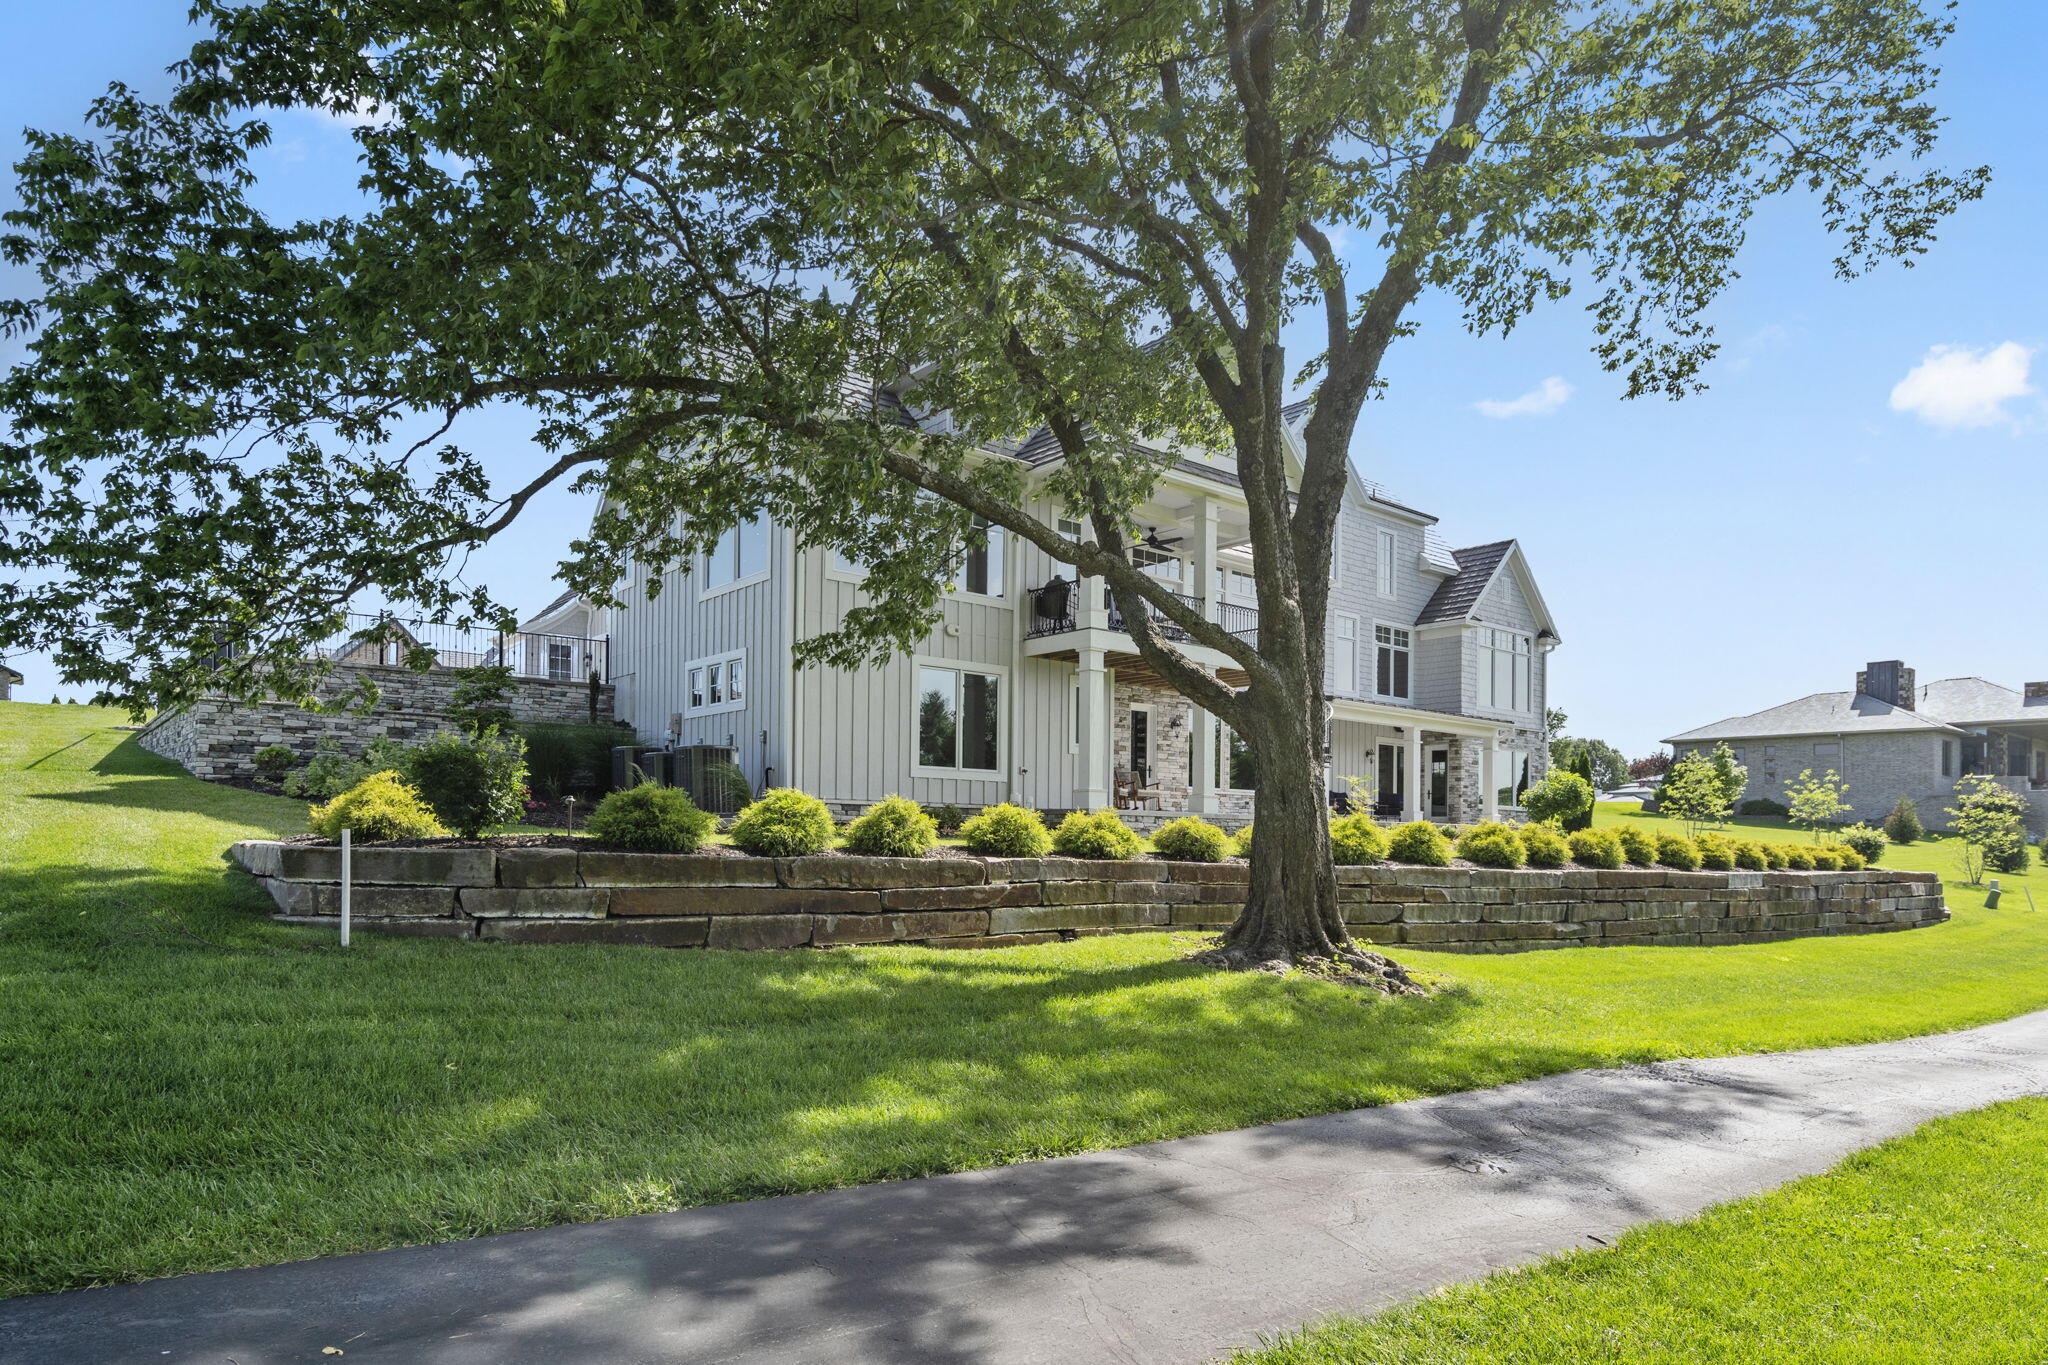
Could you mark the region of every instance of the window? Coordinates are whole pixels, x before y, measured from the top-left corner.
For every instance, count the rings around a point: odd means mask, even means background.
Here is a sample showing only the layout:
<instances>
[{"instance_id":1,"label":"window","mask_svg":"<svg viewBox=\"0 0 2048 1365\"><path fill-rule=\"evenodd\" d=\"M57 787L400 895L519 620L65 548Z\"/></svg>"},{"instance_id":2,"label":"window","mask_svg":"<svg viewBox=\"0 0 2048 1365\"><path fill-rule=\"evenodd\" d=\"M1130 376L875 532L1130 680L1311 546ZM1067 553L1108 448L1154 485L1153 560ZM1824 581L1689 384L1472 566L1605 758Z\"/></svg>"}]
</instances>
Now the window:
<instances>
[{"instance_id":1,"label":"window","mask_svg":"<svg viewBox=\"0 0 2048 1365\"><path fill-rule=\"evenodd\" d=\"M1341 583L1341 570L1343 545L1342 522L1340 521L1332 528L1332 540L1330 582L1333 588Z\"/></svg>"},{"instance_id":2,"label":"window","mask_svg":"<svg viewBox=\"0 0 2048 1365\"><path fill-rule=\"evenodd\" d=\"M1498 804L1505 806L1518 806L1529 784L1530 756L1526 751L1510 750L1502 752L1506 782L1496 793Z\"/></svg>"},{"instance_id":3,"label":"window","mask_svg":"<svg viewBox=\"0 0 2048 1365\"><path fill-rule=\"evenodd\" d=\"M728 529L704 559L704 590L708 591L764 576L768 569L768 521L764 518L757 518Z\"/></svg>"},{"instance_id":4,"label":"window","mask_svg":"<svg viewBox=\"0 0 2048 1365\"><path fill-rule=\"evenodd\" d=\"M1252 574L1237 570L1219 567L1216 571L1216 586L1219 594L1243 599L1248 602L1255 602L1257 597L1256 583Z\"/></svg>"},{"instance_id":5,"label":"window","mask_svg":"<svg viewBox=\"0 0 2048 1365\"><path fill-rule=\"evenodd\" d=\"M1480 642L1478 688L1479 704L1490 709L1527 712L1531 705L1531 666L1533 643L1531 637L1506 630L1483 628L1479 632Z\"/></svg>"},{"instance_id":6,"label":"window","mask_svg":"<svg viewBox=\"0 0 2048 1365\"><path fill-rule=\"evenodd\" d=\"M1251 790L1254 786L1254 771L1249 747L1233 730L1219 722L1216 728L1216 748L1214 756L1214 783L1219 790Z\"/></svg>"},{"instance_id":7,"label":"window","mask_svg":"<svg viewBox=\"0 0 2048 1365\"><path fill-rule=\"evenodd\" d=\"M1829 757L1838 756L1840 752L1840 743L1815 743L1813 747L1813 754L1818 757Z\"/></svg>"},{"instance_id":8,"label":"window","mask_svg":"<svg viewBox=\"0 0 2048 1365\"><path fill-rule=\"evenodd\" d=\"M1396 538L1392 531L1383 529L1378 532L1377 542L1377 588L1380 595L1389 598L1396 597L1395 571L1396 559Z\"/></svg>"},{"instance_id":9,"label":"window","mask_svg":"<svg viewBox=\"0 0 2048 1365\"><path fill-rule=\"evenodd\" d=\"M1152 716L1150 707L1135 706L1130 709L1129 765L1141 786L1148 785L1152 762Z\"/></svg>"},{"instance_id":10,"label":"window","mask_svg":"<svg viewBox=\"0 0 2048 1365\"><path fill-rule=\"evenodd\" d=\"M575 650L572 643L559 641L549 641L546 646L546 677L551 680L562 681L572 680L574 676Z\"/></svg>"},{"instance_id":11,"label":"window","mask_svg":"<svg viewBox=\"0 0 2048 1365\"><path fill-rule=\"evenodd\" d=\"M1410 698L1411 633L1404 629L1381 625L1376 627L1376 692L1383 697Z\"/></svg>"},{"instance_id":12,"label":"window","mask_svg":"<svg viewBox=\"0 0 2048 1365\"><path fill-rule=\"evenodd\" d=\"M918 740L917 765L928 769L993 773L999 771L1000 679L994 674L942 667L920 666L918 670L917 725Z\"/></svg>"},{"instance_id":13,"label":"window","mask_svg":"<svg viewBox=\"0 0 2048 1365\"><path fill-rule=\"evenodd\" d=\"M729 654L692 661L686 667L686 713L704 713L737 709L745 705L746 681L744 656L741 651Z\"/></svg>"},{"instance_id":14,"label":"window","mask_svg":"<svg viewBox=\"0 0 2048 1365\"><path fill-rule=\"evenodd\" d=\"M1953 776L1954 758L1954 750L1953 741L1944 739L1941 743L1941 775L1945 778Z\"/></svg>"},{"instance_id":15,"label":"window","mask_svg":"<svg viewBox=\"0 0 2048 1365\"><path fill-rule=\"evenodd\" d=\"M989 524L985 519L977 517L968 538L962 586L964 592L982 596L999 597L1004 595L1004 562L1005 532Z\"/></svg>"},{"instance_id":16,"label":"window","mask_svg":"<svg viewBox=\"0 0 2048 1365\"><path fill-rule=\"evenodd\" d=\"M1171 553L1139 542L1130 547L1130 558L1133 565L1148 575L1167 583L1179 584L1182 580L1181 558Z\"/></svg>"},{"instance_id":17,"label":"window","mask_svg":"<svg viewBox=\"0 0 2048 1365\"><path fill-rule=\"evenodd\" d=\"M1331 687L1345 693L1355 692L1357 685L1358 639L1358 621L1356 617L1341 613L1336 616L1335 637L1330 657Z\"/></svg>"},{"instance_id":18,"label":"window","mask_svg":"<svg viewBox=\"0 0 2048 1365\"><path fill-rule=\"evenodd\" d=\"M835 546L830 552L828 563L831 571L836 574L855 579L864 578L868 571L866 566L849 557L843 549Z\"/></svg>"}]
</instances>

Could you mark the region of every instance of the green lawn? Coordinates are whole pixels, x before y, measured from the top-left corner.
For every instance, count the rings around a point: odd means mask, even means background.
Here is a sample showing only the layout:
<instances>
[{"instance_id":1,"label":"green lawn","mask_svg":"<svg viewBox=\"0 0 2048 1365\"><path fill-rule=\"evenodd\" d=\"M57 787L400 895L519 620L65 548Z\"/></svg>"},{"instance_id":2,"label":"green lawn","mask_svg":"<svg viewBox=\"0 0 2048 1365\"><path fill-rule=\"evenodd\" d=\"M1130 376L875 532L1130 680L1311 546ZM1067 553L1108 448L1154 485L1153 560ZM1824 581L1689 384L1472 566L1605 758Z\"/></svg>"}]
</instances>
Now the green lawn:
<instances>
[{"instance_id":1,"label":"green lawn","mask_svg":"<svg viewBox=\"0 0 2048 1365\"><path fill-rule=\"evenodd\" d=\"M1628 1061L1872 1040L1973 1024L2048 1005L2048 915L1957 897L1957 923L1912 933L1710 949L1623 948L1474 958L1401 950L1445 987L1427 999L1384 1000L1317 980L1221 974L1185 962L1193 936L1137 935L980 953L890 948L757 955L362 939L343 953L326 931L269 924L265 898L220 858L231 839L300 828L301 805L195 781L138 749L108 711L0 703L0 1210L0 1292L20 1293L433 1240L1079 1152Z\"/></svg>"},{"instance_id":2,"label":"green lawn","mask_svg":"<svg viewBox=\"0 0 2048 1365\"><path fill-rule=\"evenodd\" d=\"M2048 1274L2048 1101L2028 1099L1942 1120L1848 1159L1833 1171L1720 1207L1681 1224L1644 1226L1607 1249L1567 1254L1526 1270L1503 1273L1370 1319L1335 1321L1237 1359L1238 1365L1552 1365L1562 1362L1727 1365L1857 1362L1861 1365L2000 1365L2048 1359L2048 1318L2041 1311Z\"/></svg>"}]
</instances>

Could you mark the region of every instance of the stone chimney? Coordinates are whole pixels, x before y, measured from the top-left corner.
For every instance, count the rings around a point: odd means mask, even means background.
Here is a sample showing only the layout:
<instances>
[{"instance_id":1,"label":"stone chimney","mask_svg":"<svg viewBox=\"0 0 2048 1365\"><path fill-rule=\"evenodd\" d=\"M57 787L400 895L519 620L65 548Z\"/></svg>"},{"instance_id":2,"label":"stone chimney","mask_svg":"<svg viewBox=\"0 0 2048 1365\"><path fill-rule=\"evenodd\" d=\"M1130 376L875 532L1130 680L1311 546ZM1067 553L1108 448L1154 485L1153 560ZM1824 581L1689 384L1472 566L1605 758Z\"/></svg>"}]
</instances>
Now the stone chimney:
<instances>
[{"instance_id":1,"label":"stone chimney","mask_svg":"<svg viewBox=\"0 0 2048 1365\"><path fill-rule=\"evenodd\" d=\"M2028 706L2039 706L2048 707L2048 681L2025 683L2024 688L2024 703Z\"/></svg>"},{"instance_id":2,"label":"stone chimney","mask_svg":"<svg viewBox=\"0 0 2048 1365\"><path fill-rule=\"evenodd\" d=\"M1917 703L1916 673L1898 660L1869 662L1857 675L1856 691L1897 707L1912 709Z\"/></svg>"}]
</instances>

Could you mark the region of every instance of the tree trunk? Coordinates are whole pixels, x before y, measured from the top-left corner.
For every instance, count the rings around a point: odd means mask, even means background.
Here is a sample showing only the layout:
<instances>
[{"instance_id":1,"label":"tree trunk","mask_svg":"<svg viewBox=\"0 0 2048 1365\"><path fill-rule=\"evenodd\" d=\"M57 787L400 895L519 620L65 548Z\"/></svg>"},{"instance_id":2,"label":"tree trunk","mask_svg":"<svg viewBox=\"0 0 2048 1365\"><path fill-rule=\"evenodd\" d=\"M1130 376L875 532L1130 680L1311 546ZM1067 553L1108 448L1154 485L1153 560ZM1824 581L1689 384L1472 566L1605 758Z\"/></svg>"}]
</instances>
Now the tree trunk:
<instances>
[{"instance_id":1,"label":"tree trunk","mask_svg":"<svg viewBox=\"0 0 2048 1365\"><path fill-rule=\"evenodd\" d=\"M1420 989L1396 962L1353 944L1343 923L1330 847L1320 691L1310 687L1310 705L1289 705L1283 697L1246 695L1252 706L1245 736L1254 756L1256 803L1249 892L1243 911L1208 960L1237 969L1281 970L1298 965L1328 966L1390 993L1417 993Z\"/></svg>"}]
</instances>

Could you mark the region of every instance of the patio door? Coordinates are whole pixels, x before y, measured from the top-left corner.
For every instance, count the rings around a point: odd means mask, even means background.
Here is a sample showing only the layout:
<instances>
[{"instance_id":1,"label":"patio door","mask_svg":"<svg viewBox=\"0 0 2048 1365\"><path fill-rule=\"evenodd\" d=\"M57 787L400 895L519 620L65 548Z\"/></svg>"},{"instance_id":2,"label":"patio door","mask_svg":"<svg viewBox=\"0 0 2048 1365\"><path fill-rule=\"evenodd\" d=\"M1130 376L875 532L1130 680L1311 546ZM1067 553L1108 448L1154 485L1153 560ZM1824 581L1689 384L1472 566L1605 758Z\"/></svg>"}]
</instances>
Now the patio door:
<instances>
[{"instance_id":1,"label":"patio door","mask_svg":"<svg viewBox=\"0 0 2048 1365\"><path fill-rule=\"evenodd\" d=\"M1377 811L1383 817L1398 816L1406 810L1406 798L1405 745L1381 744L1378 750L1377 774L1378 778Z\"/></svg>"},{"instance_id":2,"label":"patio door","mask_svg":"<svg viewBox=\"0 0 2048 1365\"><path fill-rule=\"evenodd\" d=\"M1129 713L1129 766L1141 788L1149 785L1153 767L1153 752L1154 744L1152 707L1146 706L1131 706Z\"/></svg>"},{"instance_id":3,"label":"patio door","mask_svg":"<svg viewBox=\"0 0 2048 1365\"><path fill-rule=\"evenodd\" d=\"M1429 812L1432 818L1440 820L1448 819L1448 770L1449 750L1445 748L1434 748L1429 751Z\"/></svg>"}]
</instances>

